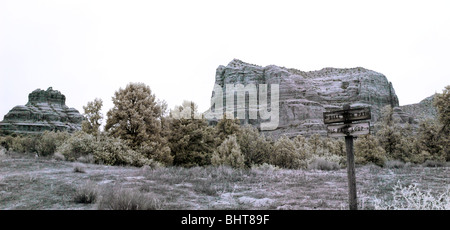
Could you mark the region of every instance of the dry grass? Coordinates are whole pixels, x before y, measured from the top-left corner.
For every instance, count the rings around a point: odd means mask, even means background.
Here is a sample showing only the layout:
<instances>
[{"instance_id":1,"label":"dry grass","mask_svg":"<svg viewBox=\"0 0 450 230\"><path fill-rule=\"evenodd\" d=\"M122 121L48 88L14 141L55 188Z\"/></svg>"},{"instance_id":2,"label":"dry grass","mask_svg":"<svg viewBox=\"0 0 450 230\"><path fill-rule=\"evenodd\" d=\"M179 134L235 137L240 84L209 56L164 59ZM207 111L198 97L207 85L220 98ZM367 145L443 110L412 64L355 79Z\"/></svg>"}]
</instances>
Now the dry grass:
<instances>
[{"instance_id":1,"label":"dry grass","mask_svg":"<svg viewBox=\"0 0 450 230\"><path fill-rule=\"evenodd\" d=\"M73 163L62 161L58 162L47 159L38 159L10 154L0 160L0 209L167 209L247 209L347 209L347 178L346 169L331 171L301 170L289 170L273 168L269 166L257 167L247 170L238 170L227 167L205 167L183 168L175 167L149 168L119 167L85 164L89 170L84 173L73 173ZM419 191L431 191L436 194L443 194L448 188L449 167L428 168L420 166L397 168L382 168L372 165L356 168L358 196L360 208L367 209L381 208L377 201L388 203L393 199L393 192L398 181L405 187L414 184ZM84 202L75 202L77 194L87 194L87 197L95 197L90 192L97 191L96 202L89 198L79 200ZM88 184L84 193L78 185Z\"/></svg>"},{"instance_id":2,"label":"dry grass","mask_svg":"<svg viewBox=\"0 0 450 230\"><path fill-rule=\"evenodd\" d=\"M54 152L53 159L54 159L58 161L65 161L65 156L60 153L56 152L55 154Z\"/></svg>"},{"instance_id":3,"label":"dry grass","mask_svg":"<svg viewBox=\"0 0 450 230\"><path fill-rule=\"evenodd\" d=\"M323 170L327 171L338 170L341 168L340 165L336 162L327 161L326 159L320 158L316 158L308 165L308 169Z\"/></svg>"},{"instance_id":4,"label":"dry grass","mask_svg":"<svg viewBox=\"0 0 450 230\"><path fill-rule=\"evenodd\" d=\"M75 163L74 165L73 172L78 173L86 173L86 166L83 164L79 163Z\"/></svg>"},{"instance_id":5,"label":"dry grass","mask_svg":"<svg viewBox=\"0 0 450 230\"><path fill-rule=\"evenodd\" d=\"M405 163L402 162L398 160L389 160L391 161L386 161L384 166L387 168L391 169L396 168L401 168L405 167Z\"/></svg>"},{"instance_id":6,"label":"dry grass","mask_svg":"<svg viewBox=\"0 0 450 230\"><path fill-rule=\"evenodd\" d=\"M102 197L98 205L98 209L103 210L159 210L163 208L163 202L156 198L149 195L136 190L137 189L126 189L119 186L116 186L111 188L104 190Z\"/></svg>"},{"instance_id":7,"label":"dry grass","mask_svg":"<svg viewBox=\"0 0 450 230\"><path fill-rule=\"evenodd\" d=\"M77 203L88 204L95 203L97 199L98 195L98 191L97 187L93 182L89 181L87 183L77 188L76 192L74 196L74 202Z\"/></svg>"}]
</instances>

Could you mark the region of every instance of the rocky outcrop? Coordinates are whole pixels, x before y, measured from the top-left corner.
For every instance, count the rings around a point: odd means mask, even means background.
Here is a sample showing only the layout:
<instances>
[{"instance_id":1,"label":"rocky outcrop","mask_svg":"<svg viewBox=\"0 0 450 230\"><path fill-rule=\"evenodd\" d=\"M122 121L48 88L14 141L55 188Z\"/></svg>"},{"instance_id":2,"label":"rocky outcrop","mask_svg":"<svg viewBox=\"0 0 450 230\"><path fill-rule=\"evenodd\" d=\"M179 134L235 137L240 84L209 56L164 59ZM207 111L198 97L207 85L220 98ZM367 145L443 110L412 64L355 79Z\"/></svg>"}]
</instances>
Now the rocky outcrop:
<instances>
[{"instance_id":1,"label":"rocky outcrop","mask_svg":"<svg viewBox=\"0 0 450 230\"><path fill-rule=\"evenodd\" d=\"M345 104L349 103L352 107L371 107L372 113L372 123L379 119L382 107L389 105L394 107L398 116L402 116L406 123L412 119L399 108L399 101L391 82L381 73L359 67L346 69L326 68L316 71L306 72L295 69L271 65L264 67L246 63L235 59L226 66L219 66L216 71L215 83L226 89L226 84L241 84L245 85L252 84L279 84L279 123L277 129L267 132L276 136L283 134L290 136L303 135L308 136L315 133L326 135L326 129L323 123L323 112L341 108ZM257 127L262 123L260 119L253 121L247 117L240 122L251 124Z\"/></svg>"},{"instance_id":2,"label":"rocky outcrop","mask_svg":"<svg viewBox=\"0 0 450 230\"><path fill-rule=\"evenodd\" d=\"M411 117L413 117L414 123L415 123L426 120L427 119L436 119L437 117L437 112L436 108L433 104L433 102L435 95L426 98L420 102L415 104L400 106L400 109L405 113Z\"/></svg>"},{"instance_id":3,"label":"rocky outcrop","mask_svg":"<svg viewBox=\"0 0 450 230\"><path fill-rule=\"evenodd\" d=\"M64 131L72 132L81 129L81 124L83 117L76 109L67 107L65 104L66 97L61 92L54 90L51 87L46 90L37 89L28 95L28 102L25 106L20 105L13 108L4 116L4 120L0 124L0 131L3 133L24 133L29 134L36 133L40 133L46 130Z\"/></svg>"}]
</instances>

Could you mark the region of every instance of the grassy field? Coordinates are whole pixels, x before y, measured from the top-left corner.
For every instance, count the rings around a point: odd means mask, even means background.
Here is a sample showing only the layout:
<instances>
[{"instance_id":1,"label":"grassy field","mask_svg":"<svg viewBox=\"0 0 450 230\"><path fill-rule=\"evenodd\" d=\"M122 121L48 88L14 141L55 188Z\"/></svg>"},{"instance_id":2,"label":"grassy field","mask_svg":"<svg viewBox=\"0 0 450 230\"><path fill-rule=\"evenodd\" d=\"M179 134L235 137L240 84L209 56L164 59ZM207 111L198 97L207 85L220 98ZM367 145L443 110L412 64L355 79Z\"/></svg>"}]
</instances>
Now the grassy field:
<instances>
[{"instance_id":1,"label":"grassy field","mask_svg":"<svg viewBox=\"0 0 450 230\"><path fill-rule=\"evenodd\" d=\"M153 169L149 168L118 167L60 161L15 154L1 156L0 163L0 210L13 209L129 209L137 208L146 209L195 209L256 209L260 210L299 209L347 209L347 177L345 169L334 171L304 170L277 170L269 167L247 170L236 170L226 167L212 167L182 168L174 167ZM439 202L448 202L450 181L448 163L446 167L431 168L419 166L412 166L395 169L382 168L372 165L357 167L356 172L359 205L361 209L373 209L376 201L389 203L395 198L393 192L396 185L408 186L413 185L420 191L431 191L431 195L437 197L441 194Z\"/></svg>"}]
</instances>

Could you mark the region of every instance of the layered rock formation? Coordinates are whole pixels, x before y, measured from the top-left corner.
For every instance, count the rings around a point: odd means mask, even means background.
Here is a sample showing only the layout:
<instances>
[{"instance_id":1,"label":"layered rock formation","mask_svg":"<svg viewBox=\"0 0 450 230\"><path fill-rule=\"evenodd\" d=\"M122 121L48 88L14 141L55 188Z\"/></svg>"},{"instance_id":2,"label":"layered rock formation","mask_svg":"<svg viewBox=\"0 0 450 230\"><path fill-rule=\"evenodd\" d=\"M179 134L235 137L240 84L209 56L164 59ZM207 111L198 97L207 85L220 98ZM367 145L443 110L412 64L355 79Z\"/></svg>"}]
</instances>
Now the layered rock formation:
<instances>
[{"instance_id":1,"label":"layered rock formation","mask_svg":"<svg viewBox=\"0 0 450 230\"><path fill-rule=\"evenodd\" d=\"M246 63L235 59L226 66L219 66L216 71L215 83L226 89L226 84L241 84L245 85L252 84L279 84L279 123L277 129L267 132L277 136L284 134L289 136L304 135L308 136L317 133L326 136L326 130L323 120L323 112L342 108L343 105L348 103L353 107L371 107L372 113L372 123L379 120L381 109L388 104L394 107L397 115L401 117L404 122L410 122L414 120L399 108L399 100L392 85L383 74L359 67L347 69L327 68L317 71L306 72L294 69L271 65L264 67ZM256 121L249 119L248 116L240 122L252 124L259 128L261 121L258 116ZM226 94L224 89L224 98Z\"/></svg>"},{"instance_id":2,"label":"layered rock formation","mask_svg":"<svg viewBox=\"0 0 450 230\"><path fill-rule=\"evenodd\" d=\"M435 95L426 98L421 101L421 102L413 104L408 105L400 106L400 109L405 113L414 117L414 121L412 122L416 123L428 119L436 119L437 117L437 110L435 106L434 108L433 102Z\"/></svg>"},{"instance_id":3,"label":"layered rock formation","mask_svg":"<svg viewBox=\"0 0 450 230\"><path fill-rule=\"evenodd\" d=\"M36 133L40 133L46 130L63 131L73 132L81 129L81 124L83 117L76 109L67 107L65 104L66 97L61 92L54 90L51 87L46 90L37 89L28 95L28 103L23 106L16 106L5 115L3 120L0 124L0 131L3 133L24 133L29 134Z\"/></svg>"}]
</instances>

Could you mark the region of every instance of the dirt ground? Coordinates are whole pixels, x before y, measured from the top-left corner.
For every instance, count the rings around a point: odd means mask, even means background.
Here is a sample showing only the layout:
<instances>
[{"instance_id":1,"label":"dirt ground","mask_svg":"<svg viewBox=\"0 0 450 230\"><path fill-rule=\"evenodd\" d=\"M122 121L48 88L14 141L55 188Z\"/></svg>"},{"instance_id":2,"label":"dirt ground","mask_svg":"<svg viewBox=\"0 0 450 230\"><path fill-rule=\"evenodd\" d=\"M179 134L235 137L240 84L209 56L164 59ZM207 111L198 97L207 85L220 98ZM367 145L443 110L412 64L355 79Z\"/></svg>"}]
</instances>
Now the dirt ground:
<instances>
[{"instance_id":1,"label":"dirt ground","mask_svg":"<svg viewBox=\"0 0 450 230\"><path fill-rule=\"evenodd\" d=\"M176 209L189 210L230 209L258 210L301 209L347 209L347 175L345 169L334 171L302 170L282 170L262 169L236 170L226 167L207 167L185 168L171 167L154 169L83 164L81 172L75 172L74 167L80 167L80 163L38 158L16 154L4 156L0 159L0 210L17 209L98 209L98 202L87 204L75 203L74 198L77 189L88 183L92 184L100 191L99 200L105 191L117 189L128 189L139 192L158 201L158 208L172 210ZM419 166L413 166L396 169L381 168L373 165L357 167L356 171L359 209L373 209L372 198L391 199L394 185L399 183L405 186L415 184L421 189L439 193L448 189L450 182L448 163L446 167L430 168Z\"/></svg>"}]
</instances>

